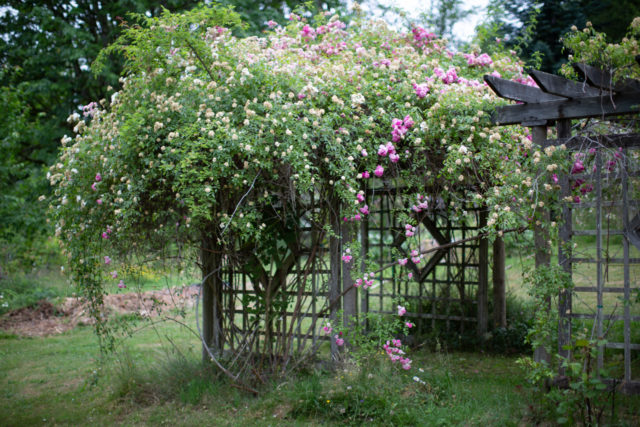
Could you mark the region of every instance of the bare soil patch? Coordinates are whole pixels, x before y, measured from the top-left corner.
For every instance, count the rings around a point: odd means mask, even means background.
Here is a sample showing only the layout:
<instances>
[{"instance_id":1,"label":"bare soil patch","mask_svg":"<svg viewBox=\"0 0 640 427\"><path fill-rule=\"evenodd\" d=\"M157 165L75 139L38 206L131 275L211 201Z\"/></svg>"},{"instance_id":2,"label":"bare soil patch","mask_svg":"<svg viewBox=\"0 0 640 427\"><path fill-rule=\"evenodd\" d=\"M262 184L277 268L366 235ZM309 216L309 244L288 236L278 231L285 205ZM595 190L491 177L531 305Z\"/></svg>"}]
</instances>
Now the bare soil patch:
<instances>
[{"instance_id":1,"label":"bare soil patch","mask_svg":"<svg viewBox=\"0 0 640 427\"><path fill-rule=\"evenodd\" d=\"M89 312L87 302L80 298L65 298L60 304L54 305L46 300L40 300L36 306L21 308L7 313L0 318L0 329L17 335L35 337L59 334L74 328L78 325L89 325L95 323ZM137 293L112 294L105 296L102 311L107 316L130 314L134 314L144 317L153 317L175 310L189 309L194 306L198 293L198 285Z\"/></svg>"}]
</instances>

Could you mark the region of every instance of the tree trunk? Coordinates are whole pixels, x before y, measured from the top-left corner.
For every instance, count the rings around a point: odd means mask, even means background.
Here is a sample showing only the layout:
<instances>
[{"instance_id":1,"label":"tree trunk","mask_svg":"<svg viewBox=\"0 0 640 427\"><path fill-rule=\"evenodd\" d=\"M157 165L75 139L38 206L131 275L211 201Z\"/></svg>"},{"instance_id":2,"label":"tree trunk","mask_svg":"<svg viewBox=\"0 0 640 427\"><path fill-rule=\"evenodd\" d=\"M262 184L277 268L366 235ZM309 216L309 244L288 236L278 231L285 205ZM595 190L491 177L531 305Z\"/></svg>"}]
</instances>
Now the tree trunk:
<instances>
[{"instance_id":1,"label":"tree trunk","mask_svg":"<svg viewBox=\"0 0 640 427\"><path fill-rule=\"evenodd\" d=\"M202 321L203 325L202 332L204 343L203 342L202 356L204 361L209 360L210 356L205 345L216 355L221 354L224 343L222 329L223 321L222 298L222 277L220 268L222 260L220 249L216 244L214 237L203 237L201 251L201 265L203 281L202 298Z\"/></svg>"}]
</instances>

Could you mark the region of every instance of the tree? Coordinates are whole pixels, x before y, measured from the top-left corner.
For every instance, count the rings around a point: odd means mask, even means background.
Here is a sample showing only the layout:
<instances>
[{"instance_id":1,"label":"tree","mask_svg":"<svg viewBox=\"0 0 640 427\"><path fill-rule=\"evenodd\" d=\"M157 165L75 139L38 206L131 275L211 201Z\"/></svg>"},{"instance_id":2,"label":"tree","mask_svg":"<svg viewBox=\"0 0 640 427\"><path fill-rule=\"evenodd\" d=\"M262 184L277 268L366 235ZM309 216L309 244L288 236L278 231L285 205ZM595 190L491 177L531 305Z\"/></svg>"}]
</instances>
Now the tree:
<instances>
[{"instance_id":1,"label":"tree","mask_svg":"<svg viewBox=\"0 0 640 427\"><path fill-rule=\"evenodd\" d=\"M37 203L37 196L50 193L44 175L44 168L52 163L57 153L60 139L66 134L72 134L72 126L65 119L74 112L80 112L81 106L107 98L119 85L118 80L123 64L122 58L113 56L97 74L92 72L92 64L99 52L117 38L130 13L157 16L165 8L170 11L184 10L197 4L197 0L168 0L162 1L134 0L101 1L83 0L72 2L60 0L48 1L41 0L31 1L0 1L0 88L22 104L20 109L8 108L2 119L11 122L24 123L28 131L18 133L20 137L11 139L11 155L4 158L3 195L20 201L21 211L11 210L15 215L0 217L0 234L6 236L10 234L24 243L48 234L42 204ZM277 15L281 22L283 10L295 8L299 1L276 0L263 2L235 1L235 9L250 23L242 32L256 35L267 27L266 21ZM5 239L2 250L18 257L24 250L13 246ZM324 8L338 6L339 0L317 3ZM29 221L32 227L17 226L14 221Z\"/></svg>"},{"instance_id":2,"label":"tree","mask_svg":"<svg viewBox=\"0 0 640 427\"><path fill-rule=\"evenodd\" d=\"M2 125L15 128L3 135L2 177L0 188L7 214L0 216L0 233L2 252L14 259L24 258L30 247L41 246L39 239L50 233L44 220L46 207L37 201L38 197L49 192L44 175L45 168L55 160L61 136L72 133L72 126L65 121L69 115L91 100L100 100L108 95L110 86L116 86L122 63L117 59L111 62L100 75L92 76L90 66L100 50L117 37L119 24L129 11L157 14L163 5L173 11L193 5L195 1L172 0L160 3L140 0L121 0L108 2L88 1L13 1L0 3L0 89L6 101Z\"/></svg>"},{"instance_id":3,"label":"tree","mask_svg":"<svg viewBox=\"0 0 640 427\"><path fill-rule=\"evenodd\" d=\"M432 0L430 3L430 8L428 12L421 15L424 22L428 28L431 28L438 36L452 40L453 38L453 28L455 24L472 14L472 9L462 9L463 4L463 0Z\"/></svg>"},{"instance_id":4,"label":"tree","mask_svg":"<svg viewBox=\"0 0 640 427\"><path fill-rule=\"evenodd\" d=\"M490 19L486 26L496 25L495 36L503 40L506 46L517 49L522 57L546 72L556 72L565 61L566 53L563 53L561 38L570 31L572 26L583 28L587 21L591 21L597 29L608 34L610 43L620 41L625 34L626 29L634 17L640 15L640 5L636 1L592 0L501 0L490 5ZM540 57L540 61L535 58Z\"/></svg>"}]
</instances>

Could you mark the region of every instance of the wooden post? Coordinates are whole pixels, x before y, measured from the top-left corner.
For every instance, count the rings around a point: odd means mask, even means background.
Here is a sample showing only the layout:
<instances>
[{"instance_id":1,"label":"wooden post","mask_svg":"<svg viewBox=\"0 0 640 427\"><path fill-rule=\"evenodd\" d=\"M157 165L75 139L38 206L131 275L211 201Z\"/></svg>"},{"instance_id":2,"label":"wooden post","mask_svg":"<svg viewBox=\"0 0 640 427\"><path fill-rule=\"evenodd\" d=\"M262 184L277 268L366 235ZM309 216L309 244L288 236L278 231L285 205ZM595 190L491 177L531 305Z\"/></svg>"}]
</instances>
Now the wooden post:
<instances>
[{"instance_id":1,"label":"wooden post","mask_svg":"<svg viewBox=\"0 0 640 427\"><path fill-rule=\"evenodd\" d=\"M479 338L483 339L484 335L487 331L488 315L488 272L489 268L488 251L488 240L484 238L479 240L479 256L477 300L477 333ZM480 211L479 218L481 228L487 226L487 220L488 214L486 207Z\"/></svg>"},{"instance_id":2,"label":"wooden post","mask_svg":"<svg viewBox=\"0 0 640 427\"><path fill-rule=\"evenodd\" d=\"M493 243L493 291L494 313L493 311L494 328L502 327L503 328L507 326L506 313L505 271L505 245L502 237L497 237Z\"/></svg>"},{"instance_id":3,"label":"wooden post","mask_svg":"<svg viewBox=\"0 0 640 427\"><path fill-rule=\"evenodd\" d=\"M570 275L572 274L571 251L563 246L571 243L572 225L572 214L571 205L563 200L571 194L569 178L567 172L560 174L560 196L562 200L562 217L559 231L558 256L558 263L561 268ZM572 305L571 292L561 291L559 295L558 308L559 312L558 335L558 354L564 357L570 357L570 351L563 348L570 343L571 333L571 321L570 314ZM558 138L567 138L571 136L571 120L559 120L556 127ZM564 376L564 369L561 365L559 368L559 374Z\"/></svg>"},{"instance_id":4,"label":"wooden post","mask_svg":"<svg viewBox=\"0 0 640 427\"><path fill-rule=\"evenodd\" d=\"M361 221L360 232L361 252L361 256L362 260L360 266L360 272L363 277L366 272L366 258L369 248L369 235L368 220L363 220L365 221ZM368 312L368 292L364 291L365 292L361 292L360 311L363 315L361 316L361 320L362 324L366 327L366 315Z\"/></svg>"},{"instance_id":5,"label":"wooden post","mask_svg":"<svg viewBox=\"0 0 640 427\"><path fill-rule=\"evenodd\" d=\"M348 263L342 262L342 289L351 289L344 294L343 299L343 305L344 309L343 314L343 323L345 327L349 327L352 323L352 320L356 318L357 314L357 288L353 288L353 280L351 276L351 271L355 262ZM344 253L344 243L351 241L353 225L347 222L343 222L342 229L342 244L343 248L342 253Z\"/></svg>"},{"instance_id":6,"label":"wooden post","mask_svg":"<svg viewBox=\"0 0 640 427\"><path fill-rule=\"evenodd\" d=\"M535 263L536 269L540 267L546 267L550 266L551 250L549 243L549 236L548 229L550 221L550 217L548 209L542 207L540 218L535 220L534 229L535 255ZM546 139L547 133L547 125L532 126L532 142L540 148ZM551 357L543 345L534 349L534 360L538 362L544 360L550 363ZM550 311L550 300L549 298L541 309Z\"/></svg>"},{"instance_id":7,"label":"wooden post","mask_svg":"<svg viewBox=\"0 0 640 427\"><path fill-rule=\"evenodd\" d=\"M328 295L331 306L330 313L330 320L332 325L337 325L337 313L340 308L340 303L336 302L339 298L341 293L340 286L340 269L341 265L340 240L340 209L337 197L330 201L330 207L329 218L332 234L329 239L330 274ZM333 360L337 359L339 349L332 334L331 343L331 354Z\"/></svg>"}]
</instances>

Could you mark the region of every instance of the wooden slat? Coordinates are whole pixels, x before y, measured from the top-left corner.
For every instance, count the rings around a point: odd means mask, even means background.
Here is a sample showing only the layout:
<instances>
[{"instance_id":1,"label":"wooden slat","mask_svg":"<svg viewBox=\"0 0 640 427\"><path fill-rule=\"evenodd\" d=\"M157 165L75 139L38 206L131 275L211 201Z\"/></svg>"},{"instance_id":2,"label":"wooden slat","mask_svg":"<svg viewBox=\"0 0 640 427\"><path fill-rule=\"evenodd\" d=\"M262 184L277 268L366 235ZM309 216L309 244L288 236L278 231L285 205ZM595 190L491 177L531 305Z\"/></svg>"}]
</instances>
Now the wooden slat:
<instances>
[{"instance_id":1,"label":"wooden slat","mask_svg":"<svg viewBox=\"0 0 640 427\"><path fill-rule=\"evenodd\" d=\"M539 89L534 87L522 84L490 75L484 75L484 80L498 96L507 99L528 103L541 103L566 99L566 98L546 93Z\"/></svg>"},{"instance_id":2,"label":"wooden slat","mask_svg":"<svg viewBox=\"0 0 640 427\"><path fill-rule=\"evenodd\" d=\"M569 317L576 319L581 319L590 320L596 318L596 314L588 313L571 313ZM624 315L605 315L606 321L619 321L624 320ZM640 316L630 316L630 320L635 322L640 321Z\"/></svg>"},{"instance_id":3,"label":"wooden slat","mask_svg":"<svg viewBox=\"0 0 640 427\"><path fill-rule=\"evenodd\" d=\"M602 381L610 387L617 387L619 391L620 391L624 394L631 395L635 395L640 394L640 381L635 380L627 381L622 381L618 379L615 380L611 379L603 379Z\"/></svg>"},{"instance_id":4,"label":"wooden slat","mask_svg":"<svg viewBox=\"0 0 640 427\"><path fill-rule=\"evenodd\" d=\"M585 258L573 257L570 262L577 263L596 263L596 260L592 258ZM607 258L608 264L624 264L625 262L624 258ZM629 264L640 264L640 258L629 258Z\"/></svg>"},{"instance_id":5,"label":"wooden slat","mask_svg":"<svg viewBox=\"0 0 640 427\"><path fill-rule=\"evenodd\" d=\"M629 133L631 134L608 135L601 135L597 137L574 136L570 138L563 138L547 140L541 144L543 148L552 145L558 146L564 144L567 149L571 150L575 149L584 150L591 148L605 147L606 148L616 148L620 147L625 148L640 147L640 134L636 133Z\"/></svg>"},{"instance_id":6,"label":"wooden slat","mask_svg":"<svg viewBox=\"0 0 640 427\"><path fill-rule=\"evenodd\" d=\"M492 115L493 122L499 125L519 124L523 122L534 122L540 120L574 119L596 117L607 117L625 114L640 114L640 92L634 92L602 97L598 96L547 102L536 104L513 105L498 107Z\"/></svg>"},{"instance_id":7,"label":"wooden slat","mask_svg":"<svg viewBox=\"0 0 640 427\"><path fill-rule=\"evenodd\" d=\"M624 306L623 310L624 314L623 337L624 341L624 362L625 372L624 379L629 382L632 376L631 371L631 338L631 316L630 311L631 299L629 258L630 256L630 249L629 245L631 238L623 239L623 256L625 260L623 269L624 289ZM627 173L629 165L628 150L624 149L622 172L622 186L623 202L626 206L628 202L628 178ZM627 208L623 210L623 228L629 230L630 226L629 209ZM640 250L640 242L638 242L638 247ZM640 345L635 344L639 350ZM640 214L636 217L640 218Z\"/></svg>"},{"instance_id":8,"label":"wooden slat","mask_svg":"<svg viewBox=\"0 0 640 427\"><path fill-rule=\"evenodd\" d=\"M629 79L625 79L615 83L613 83L613 78L612 73L595 67L584 64L574 64L574 68L580 73L584 75L591 84L605 90L612 90L618 92L627 92L640 91L640 81Z\"/></svg>"},{"instance_id":9,"label":"wooden slat","mask_svg":"<svg viewBox=\"0 0 640 427\"><path fill-rule=\"evenodd\" d=\"M574 230L573 233L574 236L596 236L597 234L597 230ZM607 230L607 234L610 235L624 235L624 231L620 230Z\"/></svg>"},{"instance_id":10,"label":"wooden slat","mask_svg":"<svg viewBox=\"0 0 640 427\"><path fill-rule=\"evenodd\" d=\"M575 82L562 77L537 70L530 70L529 74L543 91L548 93L570 98L576 98L588 96L597 96L601 94L602 90L589 85L586 83Z\"/></svg>"},{"instance_id":11,"label":"wooden slat","mask_svg":"<svg viewBox=\"0 0 640 427\"><path fill-rule=\"evenodd\" d=\"M607 342L605 345L606 348L621 349L625 349L625 343L621 343ZM640 350L640 344L629 344L628 347L631 350Z\"/></svg>"}]
</instances>

